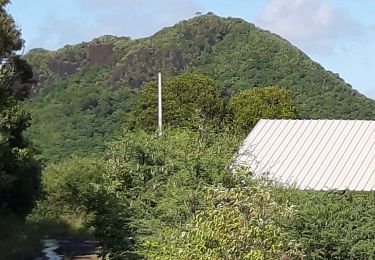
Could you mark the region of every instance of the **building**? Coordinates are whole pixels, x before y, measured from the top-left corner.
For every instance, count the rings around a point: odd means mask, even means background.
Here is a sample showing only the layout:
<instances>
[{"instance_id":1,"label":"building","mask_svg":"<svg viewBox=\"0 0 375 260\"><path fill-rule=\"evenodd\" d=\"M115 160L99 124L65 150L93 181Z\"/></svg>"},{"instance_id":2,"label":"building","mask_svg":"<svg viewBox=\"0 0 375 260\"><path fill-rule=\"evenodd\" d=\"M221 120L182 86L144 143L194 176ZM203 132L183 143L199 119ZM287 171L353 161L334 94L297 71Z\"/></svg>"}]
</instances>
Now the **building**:
<instances>
[{"instance_id":1,"label":"building","mask_svg":"<svg viewBox=\"0 0 375 260\"><path fill-rule=\"evenodd\" d=\"M287 186L294 186L300 189L323 190L339 190L370 191L375 189L375 121L355 120L260 120L245 140L236 158L234 165L249 167L255 176L265 173L271 178Z\"/></svg>"}]
</instances>

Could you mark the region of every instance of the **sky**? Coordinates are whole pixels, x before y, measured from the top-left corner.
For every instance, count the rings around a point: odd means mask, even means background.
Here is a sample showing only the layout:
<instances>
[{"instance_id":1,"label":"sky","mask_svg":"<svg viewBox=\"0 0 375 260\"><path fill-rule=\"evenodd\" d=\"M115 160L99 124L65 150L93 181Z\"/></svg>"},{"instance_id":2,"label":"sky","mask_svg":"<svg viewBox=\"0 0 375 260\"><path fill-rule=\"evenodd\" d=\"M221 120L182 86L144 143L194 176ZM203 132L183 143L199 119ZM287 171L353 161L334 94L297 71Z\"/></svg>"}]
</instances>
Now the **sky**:
<instances>
[{"instance_id":1,"label":"sky","mask_svg":"<svg viewBox=\"0 0 375 260\"><path fill-rule=\"evenodd\" d=\"M13 0L7 9L21 29L25 44L25 52L33 48L45 48L51 50L55 50L69 44L76 44L83 41L89 41L94 38L103 35L129 36L133 38L138 38L150 36L164 27L173 25L179 21L188 19L194 16L196 12L211 12L224 17L238 17L277 34L286 39L324 67L329 70L339 74L344 80L365 95L375 99L375 81L372 77L375 73L375 0L218 0L42 0Z\"/></svg>"}]
</instances>

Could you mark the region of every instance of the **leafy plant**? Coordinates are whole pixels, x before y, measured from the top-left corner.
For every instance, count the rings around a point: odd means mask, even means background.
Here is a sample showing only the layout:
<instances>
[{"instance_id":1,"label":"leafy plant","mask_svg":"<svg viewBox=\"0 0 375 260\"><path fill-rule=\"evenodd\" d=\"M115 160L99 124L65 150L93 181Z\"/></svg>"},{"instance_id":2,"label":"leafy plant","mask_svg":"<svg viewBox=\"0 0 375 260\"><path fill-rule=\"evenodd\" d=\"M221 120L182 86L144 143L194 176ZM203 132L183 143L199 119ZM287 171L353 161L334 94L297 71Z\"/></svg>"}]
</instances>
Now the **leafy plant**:
<instances>
[{"instance_id":1,"label":"leafy plant","mask_svg":"<svg viewBox=\"0 0 375 260\"><path fill-rule=\"evenodd\" d=\"M305 251L306 255L306 259L371 259L375 257L374 244L375 246L375 235L374 231L375 217L375 207L373 194L366 192L345 192L345 193L333 191L328 192L312 191L305 191L289 189L277 192L276 195L278 201L288 202L296 207L296 213L294 217L287 220L284 225L289 234L301 244Z\"/></svg>"},{"instance_id":2,"label":"leafy plant","mask_svg":"<svg viewBox=\"0 0 375 260\"><path fill-rule=\"evenodd\" d=\"M229 108L233 114L235 123L241 128L246 130L250 129L261 119L289 119L297 117L294 104L287 90L276 87L264 87L262 88L253 88L241 91L230 99Z\"/></svg>"},{"instance_id":3,"label":"leafy plant","mask_svg":"<svg viewBox=\"0 0 375 260\"><path fill-rule=\"evenodd\" d=\"M7 14L5 7L10 1L2 0L0 2L0 110L0 215L9 211L25 214L31 207L38 190L39 180L39 165L34 159L34 150L24 136L24 132L29 126L30 115L22 108L20 101L26 98L32 82L32 73L29 66L15 53L21 49L23 42L20 36L20 32L16 27L12 17Z\"/></svg>"},{"instance_id":4,"label":"leafy plant","mask_svg":"<svg viewBox=\"0 0 375 260\"><path fill-rule=\"evenodd\" d=\"M182 73L184 74L169 78L163 82L162 92L163 102L163 119L165 124L169 127L196 127L201 122L193 122L200 118L205 122L214 120L218 121L224 115L223 106L223 102L220 96L220 91L214 80L201 74L191 73ZM157 86L156 82L151 82L144 87L132 112L132 117L135 121L135 125L141 128L155 130L157 123Z\"/></svg>"},{"instance_id":5,"label":"leafy plant","mask_svg":"<svg viewBox=\"0 0 375 260\"><path fill-rule=\"evenodd\" d=\"M150 248L148 252L152 259L278 259L284 256L299 258L304 257L298 245L287 233L279 223L293 216L294 212L293 208L276 202L273 198L273 184L264 179L255 180L245 172L239 172L234 173L232 185L228 187L216 186L209 188L205 194L205 207L194 214L185 224L169 230L162 234L159 239L148 243Z\"/></svg>"}]
</instances>

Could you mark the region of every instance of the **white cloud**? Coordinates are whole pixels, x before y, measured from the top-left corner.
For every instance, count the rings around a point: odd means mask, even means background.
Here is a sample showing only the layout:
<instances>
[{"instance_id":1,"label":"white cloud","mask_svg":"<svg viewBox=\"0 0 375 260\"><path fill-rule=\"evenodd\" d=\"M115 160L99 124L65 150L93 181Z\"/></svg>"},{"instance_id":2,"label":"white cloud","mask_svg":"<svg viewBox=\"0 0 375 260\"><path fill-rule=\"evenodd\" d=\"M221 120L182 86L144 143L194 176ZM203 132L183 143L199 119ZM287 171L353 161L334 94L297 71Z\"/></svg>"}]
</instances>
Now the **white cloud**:
<instances>
[{"instance_id":1,"label":"white cloud","mask_svg":"<svg viewBox=\"0 0 375 260\"><path fill-rule=\"evenodd\" d=\"M278 34L295 44L304 50L320 54L328 54L333 52L333 41L341 39L348 36L361 35L363 32L362 26L354 21L348 13L338 7L332 5L329 1L317 0L271 0L260 13L257 18L257 23L262 27Z\"/></svg>"}]
</instances>

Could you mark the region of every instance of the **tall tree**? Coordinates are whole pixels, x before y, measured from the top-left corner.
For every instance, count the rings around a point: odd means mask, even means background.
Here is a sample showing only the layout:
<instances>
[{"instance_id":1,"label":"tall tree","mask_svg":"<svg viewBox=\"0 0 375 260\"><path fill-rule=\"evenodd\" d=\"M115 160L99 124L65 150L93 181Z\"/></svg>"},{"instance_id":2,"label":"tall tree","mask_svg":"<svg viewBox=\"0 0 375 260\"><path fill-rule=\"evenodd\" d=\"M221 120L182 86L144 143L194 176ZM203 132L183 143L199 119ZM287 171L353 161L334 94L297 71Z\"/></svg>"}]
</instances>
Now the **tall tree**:
<instances>
[{"instance_id":1,"label":"tall tree","mask_svg":"<svg viewBox=\"0 0 375 260\"><path fill-rule=\"evenodd\" d=\"M262 88L251 88L243 91L233 96L229 103L229 108L233 114L235 123L241 128L247 131L255 125L259 119L265 118L268 119L288 119L296 117L296 111L293 100L292 100L288 91L278 87L264 87Z\"/></svg>"},{"instance_id":2,"label":"tall tree","mask_svg":"<svg viewBox=\"0 0 375 260\"><path fill-rule=\"evenodd\" d=\"M252 176L243 171L229 173L232 184L227 187L218 184L205 190L205 207L199 210L186 222L181 225L165 231L150 243L149 257L153 259L228 259L284 259L303 259L303 254L298 245L282 226L281 224L294 215L293 207L274 201L274 184L266 179L260 179L254 180Z\"/></svg>"},{"instance_id":3,"label":"tall tree","mask_svg":"<svg viewBox=\"0 0 375 260\"><path fill-rule=\"evenodd\" d=\"M197 120L201 120L205 122L211 121L220 117L223 113L223 102L220 96L220 88L215 84L214 80L201 74L191 73L184 73L170 78L163 82L163 115L164 123L168 126L176 127L183 126L196 126ZM157 86L156 82L151 82L144 87L133 112L133 116L137 126L142 128L151 129L156 129L157 117Z\"/></svg>"},{"instance_id":4,"label":"tall tree","mask_svg":"<svg viewBox=\"0 0 375 260\"><path fill-rule=\"evenodd\" d=\"M6 13L5 6L10 2L7 0L0 0L0 212L9 209L19 212L23 212L30 207L35 193L38 187L39 173L39 168L33 157L33 153L28 142L22 134L29 125L30 116L21 106L20 101L27 97L29 87L32 82L32 72L29 65L15 53L23 47L23 42L20 36L20 32L16 27L14 21L10 15Z\"/></svg>"}]
</instances>

